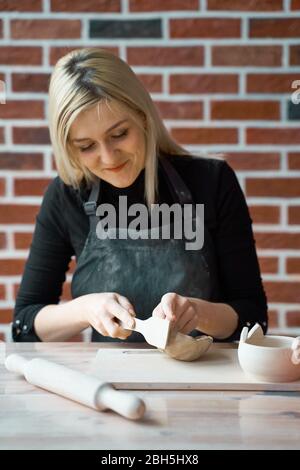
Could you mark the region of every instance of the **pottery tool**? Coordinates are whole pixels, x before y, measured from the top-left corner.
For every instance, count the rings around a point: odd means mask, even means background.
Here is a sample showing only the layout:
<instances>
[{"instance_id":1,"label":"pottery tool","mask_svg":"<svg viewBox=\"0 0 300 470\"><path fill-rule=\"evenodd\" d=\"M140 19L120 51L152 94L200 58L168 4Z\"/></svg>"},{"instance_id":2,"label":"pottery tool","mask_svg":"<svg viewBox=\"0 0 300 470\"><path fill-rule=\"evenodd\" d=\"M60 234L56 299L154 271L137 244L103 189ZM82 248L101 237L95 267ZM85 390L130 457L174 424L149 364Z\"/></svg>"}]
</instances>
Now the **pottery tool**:
<instances>
[{"instance_id":1,"label":"pottery tool","mask_svg":"<svg viewBox=\"0 0 300 470\"><path fill-rule=\"evenodd\" d=\"M135 323L134 327L130 328L124 323L120 321L120 324L124 329L136 331L142 334L147 342L149 344L161 349L163 349L166 347L168 340L170 328L170 321L157 317L152 316L145 320L141 320L137 318L134 318Z\"/></svg>"},{"instance_id":2,"label":"pottery tool","mask_svg":"<svg viewBox=\"0 0 300 470\"><path fill-rule=\"evenodd\" d=\"M140 418L144 415L145 409L145 404L141 399L131 393L121 392L115 389L110 383L101 381L97 378L69 368L65 366L40 358L28 359L18 354L9 354L5 360L5 367L10 371L23 375L29 383L65 397L100 411L110 409L118 413L127 418L135 420Z\"/></svg>"}]
</instances>

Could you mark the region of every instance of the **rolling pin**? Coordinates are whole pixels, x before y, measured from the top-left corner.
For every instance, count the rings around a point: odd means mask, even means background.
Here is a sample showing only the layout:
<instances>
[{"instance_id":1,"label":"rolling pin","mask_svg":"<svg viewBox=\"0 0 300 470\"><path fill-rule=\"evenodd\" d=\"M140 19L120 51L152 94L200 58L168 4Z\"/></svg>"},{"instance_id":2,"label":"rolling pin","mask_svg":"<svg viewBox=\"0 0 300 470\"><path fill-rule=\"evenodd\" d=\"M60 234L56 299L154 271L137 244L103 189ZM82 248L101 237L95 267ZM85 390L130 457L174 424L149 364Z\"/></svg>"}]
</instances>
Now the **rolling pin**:
<instances>
[{"instance_id":1,"label":"rolling pin","mask_svg":"<svg viewBox=\"0 0 300 470\"><path fill-rule=\"evenodd\" d=\"M102 382L98 379L67 367L41 358L28 359L18 354L9 354L5 360L5 367L10 371L23 375L29 383L65 397L100 411L107 409L111 409L125 417L133 420L141 418L144 414L145 410L145 403L138 397L128 393L116 390L110 383Z\"/></svg>"}]
</instances>

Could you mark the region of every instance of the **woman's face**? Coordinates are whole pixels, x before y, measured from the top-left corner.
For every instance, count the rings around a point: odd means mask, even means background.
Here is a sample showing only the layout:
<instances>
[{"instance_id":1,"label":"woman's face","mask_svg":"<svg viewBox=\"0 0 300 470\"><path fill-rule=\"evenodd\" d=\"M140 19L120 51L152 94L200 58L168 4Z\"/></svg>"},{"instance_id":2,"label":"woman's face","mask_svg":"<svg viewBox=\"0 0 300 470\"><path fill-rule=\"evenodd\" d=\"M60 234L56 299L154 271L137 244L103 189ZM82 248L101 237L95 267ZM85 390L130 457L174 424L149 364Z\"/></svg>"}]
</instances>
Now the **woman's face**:
<instances>
[{"instance_id":1,"label":"woman's face","mask_svg":"<svg viewBox=\"0 0 300 470\"><path fill-rule=\"evenodd\" d=\"M94 174L104 180L116 187L121 188L131 185L145 166L145 138L142 130L125 111L114 109L111 103L108 105L104 102L100 102L91 108L80 113L71 125L68 139L71 145L72 151L76 153L83 165Z\"/></svg>"}]
</instances>

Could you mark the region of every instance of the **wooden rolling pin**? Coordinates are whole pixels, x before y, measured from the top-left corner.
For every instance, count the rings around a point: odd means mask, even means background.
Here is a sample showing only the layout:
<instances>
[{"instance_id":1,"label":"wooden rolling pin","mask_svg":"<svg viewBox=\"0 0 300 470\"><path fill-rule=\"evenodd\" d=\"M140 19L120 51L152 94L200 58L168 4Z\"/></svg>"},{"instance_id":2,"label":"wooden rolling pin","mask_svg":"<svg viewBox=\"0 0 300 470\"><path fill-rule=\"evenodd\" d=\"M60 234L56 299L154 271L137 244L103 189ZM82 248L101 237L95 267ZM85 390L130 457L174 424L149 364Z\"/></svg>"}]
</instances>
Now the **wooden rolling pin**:
<instances>
[{"instance_id":1,"label":"wooden rolling pin","mask_svg":"<svg viewBox=\"0 0 300 470\"><path fill-rule=\"evenodd\" d=\"M100 381L96 378L74 370L62 365L41 358L27 359L18 354L11 354L5 358L5 367L10 371L23 375L29 383L65 397L100 411L107 409L111 409L125 417L133 420L141 418L144 414L145 410L145 404L141 399L134 395L116 390L110 383Z\"/></svg>"}]
</instances>

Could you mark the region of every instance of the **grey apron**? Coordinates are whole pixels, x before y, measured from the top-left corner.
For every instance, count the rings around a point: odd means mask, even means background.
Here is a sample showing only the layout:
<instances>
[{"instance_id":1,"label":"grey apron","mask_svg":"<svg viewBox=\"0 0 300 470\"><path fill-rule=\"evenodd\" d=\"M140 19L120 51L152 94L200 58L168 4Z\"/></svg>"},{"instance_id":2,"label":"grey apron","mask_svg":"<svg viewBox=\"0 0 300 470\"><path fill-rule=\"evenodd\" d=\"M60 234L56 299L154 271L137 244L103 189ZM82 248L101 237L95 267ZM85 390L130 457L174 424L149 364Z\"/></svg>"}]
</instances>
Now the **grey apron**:
<instances>
[{"instance_id":1,"label":"grey apron","mask_svg":"<svg viewBox=\"0 0 300 470\"><path fill-rule=\"evenodd\" d=\"M163 295L169 292L174 292L183 296L200 298L208 300L217 297L218 289L217 273L212 240L208 231L204 228L204 246L197 250L186 250L186 239L162 239L151 239L151 232L148 239L125 237L110 239L101 239L97 237L96 226L100 219L96 215L100 190L100 179L93 185L88 201L83 204L84 209L90 220L90 230L83 249L77 260L76 269L73 275L71 290L73 298L92 293L115 292L128 298L134 307L137 317L141 319L146 319L152 315L152 311L160 302ZM166 157L160 156L158 162L163 171L165 179L175 202L182 204L194 204L190 192L170 161ZM92 336L92 341L124 341L116 338L105 337L93 329ZM143 342L144 338L140 333L134 332L126 340L126 342ZM116 229L118 234L127 229L122 227ZM199 331L190 332L192 336L199 335ZM193 226L195 229L195 214L193 210Z\"/></svg>"}]
</instances>

